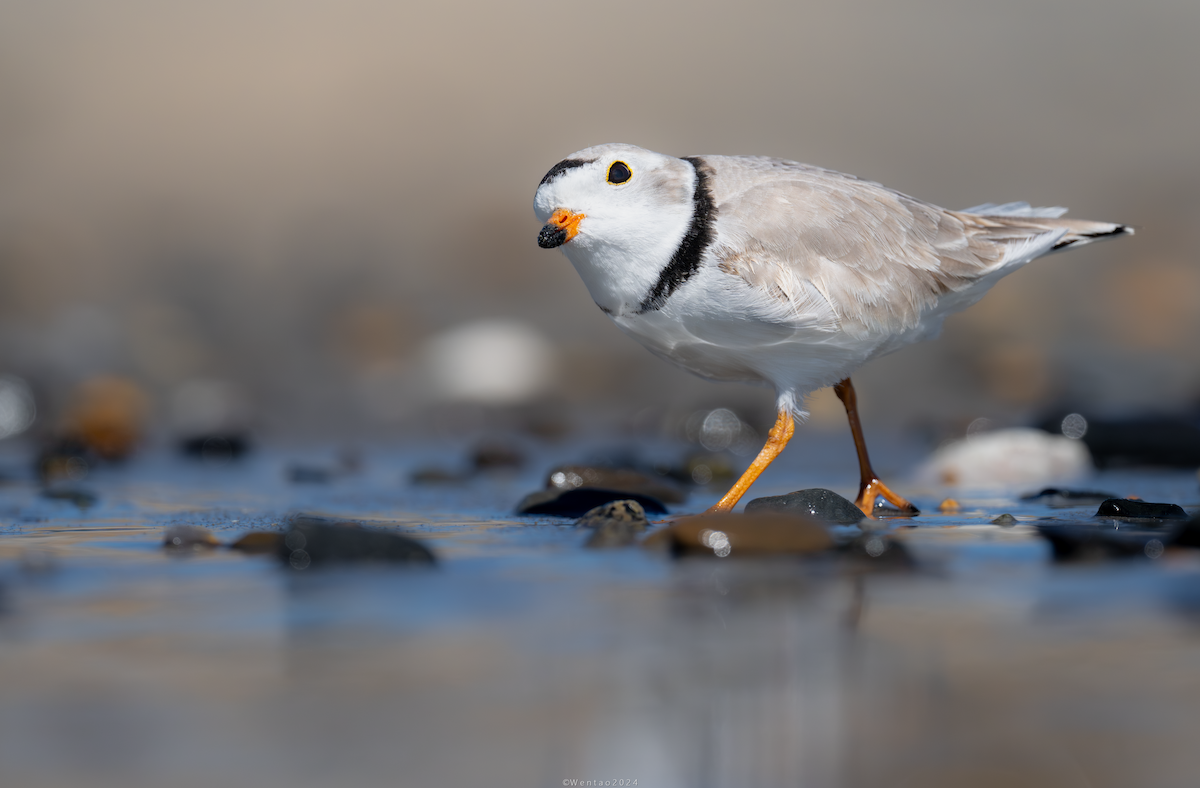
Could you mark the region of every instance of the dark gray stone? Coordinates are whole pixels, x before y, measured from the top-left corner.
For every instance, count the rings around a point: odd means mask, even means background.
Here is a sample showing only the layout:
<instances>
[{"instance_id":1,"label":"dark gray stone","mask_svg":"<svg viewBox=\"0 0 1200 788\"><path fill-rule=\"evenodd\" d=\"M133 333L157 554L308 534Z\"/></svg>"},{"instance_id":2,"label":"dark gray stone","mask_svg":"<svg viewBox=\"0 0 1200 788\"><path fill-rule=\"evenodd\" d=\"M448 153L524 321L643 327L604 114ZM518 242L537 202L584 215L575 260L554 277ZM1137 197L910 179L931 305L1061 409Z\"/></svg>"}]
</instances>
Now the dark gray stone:
<instances>
[{"instance_id":1,"label":"dark gray stone","mask_svg":"<svg viewBox=\"0 0 1200 788\"><path fill-rule=\"evenodd\" d=\"M643 507L636 500L618 500L592 509L577 521L576 525L593 530L584 546L590 548L622 547L634 544L638 536L646 530L648 523Z\"/></svg>"},{"instance_id":2,"label":"dark gray stone","mask_svg":"<svg viewBox=\"0 0 1200 788\"><path fill-rule=\"evenodd\" d=\"M1008 513L1003 513L992 520L991 523L997 525L1005 527L1010 527L1016 525L1018 522L1014 516Z\"/></svg>"},{"instance_id":3,"label":"dark gray stone","mask_svg":"<svg viewBox=\"0 0 1200 788\"><path fill-rule=\"evenodd\" d=\"M212 433L192 436L181 441L179 447L182 454L189 457L219 464L243 457L250 449L250 443L246 435L235 433Z\"/></svg>"},{"instance_id":4,"label":"dark gray stone","mask_svg":"<svg viewBox=\"0 0 1200 788\"><path fill-rule=\"evenodd\" d=\"M472 466L476 471L507 470L518 470L525 465L526 459L523 453L516 447L503 444L484 444L475 448L472 453L471 462Z\"/></svg>"},{"instance_id":5,"label":"dark gray stone","mask_svg":"<svg viewBox=\"0 0 1200 788\"><path fill-rule=\"evenodd\" d=\"M633 500L640 504L646 513L655 514L666 514L667 510L664 504L653 497L614 490L586 487L580 487L566 490L542 490L527 495L517 506L516 513L522 515L547 515L580 518L595 508L614 501L623 500Z\"/></svg>"},{"instance_id":6,"label":"dark gray stone","mask_svg":"<svg viewBox=\"0 0 1200 788\"><path fill-rule=\"evenodd\" d=\"M431 565L436 562L432 552L420 542L400 534L348 521L334 521L323 518L300 516L292 519L284 534L277 553L286 565L298 570L326 564L369 561Z\"/></svg>"},{"instance_id":7,"label":"dark gray stone","mask_svg":"<svg viewBox=\"0 0 1200 788\"><path fill-rule=\"evenodd\" d=\"M1111 493L1096 491L1076 490L1057 488L1045 488L1039 492L1021 496L1020 500L1030 502L1035 501L1053 508L1064 508L1078 506L1096 505L1117 496Z\"/></svg>"},{"instance_id":8,"label":"dark gray stone","mask_svg":"<svg viewBox=\"0 0 1200 788\"><path fill-rule=\"evenodd\" d=\"M546 489L571 489L585 487L624 491L634 494L649 496L665 503L683 503L687 497L687 492L672 481L661 477L657 478L631 467L610 467L586 465L564 465L553 468L547 476Z\"/></svg>"},{"instance_id":9,"label":"dark gray stone","mask_svg":"<svg viewBox=\"0 0 1200 788\"><path fill-rule=\"evenodd\" d=\"M759 498L751 500L745 507L745 512L774 512L806 515L830 524L857 524L866 518L854 503L832 491L820 487L792 492L784 495Z\"/></svg>"},{"instance_id":10,"label":"dark gray stone","mask_svg":"<svg viewBox=\"0 0 1200 788\"><path fill-rule=\"evenodd\" d=\"M1115 498L1111 498L1103 502L1099 507L1095 516L1108 518L1112 517L1161 520L1166 519L1187 519L1188 515L1184 509L1176 504L1148 502L1144 501Z\"/></svg>"}]
</instances>

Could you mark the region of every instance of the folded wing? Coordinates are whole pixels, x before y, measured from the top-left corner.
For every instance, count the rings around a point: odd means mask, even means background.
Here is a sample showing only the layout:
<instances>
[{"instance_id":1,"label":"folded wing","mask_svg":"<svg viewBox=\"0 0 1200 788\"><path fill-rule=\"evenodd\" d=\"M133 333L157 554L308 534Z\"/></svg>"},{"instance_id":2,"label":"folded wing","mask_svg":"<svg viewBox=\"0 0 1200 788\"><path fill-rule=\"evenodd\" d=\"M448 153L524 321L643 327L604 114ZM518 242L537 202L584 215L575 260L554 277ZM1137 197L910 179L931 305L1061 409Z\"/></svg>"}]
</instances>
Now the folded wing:
<instances>
[{"instance_id":1,"label":"folded wing","mask_svg":"<svg viewBox=\"0 0 1200 788\"><path fill-rule=\"evenodd\" d=\"M916 327L925 313L934 310L942 296L992 284L1001 276L1044 253L1132 231L1122 225L1062 219L1063 208L1033 208L1024 203L979 206L966 211L950 211L852 176L797 163L757 157L704 157L715 165L712 186L718 213L718 236L711 250L721 270L761 290L772 299L792 303L800 313L813 298L823 298L837 316L842 331L898 332Z\"/></svg>"}]
</instances>

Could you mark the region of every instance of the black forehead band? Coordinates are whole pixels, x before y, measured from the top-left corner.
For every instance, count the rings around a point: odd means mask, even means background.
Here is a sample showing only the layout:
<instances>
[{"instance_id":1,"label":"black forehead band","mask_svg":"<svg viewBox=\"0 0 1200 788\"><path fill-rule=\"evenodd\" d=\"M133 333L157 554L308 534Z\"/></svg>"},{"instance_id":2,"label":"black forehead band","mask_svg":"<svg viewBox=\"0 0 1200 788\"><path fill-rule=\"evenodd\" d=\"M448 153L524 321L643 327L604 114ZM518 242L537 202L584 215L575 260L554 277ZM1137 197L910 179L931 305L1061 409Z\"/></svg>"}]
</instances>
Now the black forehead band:
<instances>
[{"instance_id":1,"label":"black forehead band","mask_svg":"<svg viewBox=\"0 0 1200 788\"><path fill-rule=\"evenodd\" d=\"M562 173L574 168L580 167L594 162L596 159L566 159L553 166L540 182L539 186L550 182Z\"/></svg>"}]
</instances>

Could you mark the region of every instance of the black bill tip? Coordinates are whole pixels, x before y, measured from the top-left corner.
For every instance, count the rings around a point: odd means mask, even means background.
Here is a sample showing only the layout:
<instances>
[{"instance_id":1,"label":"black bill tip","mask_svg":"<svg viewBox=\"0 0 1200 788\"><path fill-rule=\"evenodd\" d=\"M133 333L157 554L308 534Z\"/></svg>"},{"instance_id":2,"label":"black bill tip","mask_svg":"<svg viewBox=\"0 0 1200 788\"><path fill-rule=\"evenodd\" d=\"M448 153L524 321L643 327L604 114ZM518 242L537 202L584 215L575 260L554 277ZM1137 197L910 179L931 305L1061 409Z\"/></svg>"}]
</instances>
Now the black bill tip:
<instances>
[{"instance_id":1,"label":"black bill tip","mask_svg":"<svg viewBox=\"0 0 1200 788\"><path fill-rule=\"evenodd\" d=\"M541 229L538 235L537 240L539 247L546 249L557 248L567 241L567 231L551 223L547 223Z\"/></svg>"}]
</instances>

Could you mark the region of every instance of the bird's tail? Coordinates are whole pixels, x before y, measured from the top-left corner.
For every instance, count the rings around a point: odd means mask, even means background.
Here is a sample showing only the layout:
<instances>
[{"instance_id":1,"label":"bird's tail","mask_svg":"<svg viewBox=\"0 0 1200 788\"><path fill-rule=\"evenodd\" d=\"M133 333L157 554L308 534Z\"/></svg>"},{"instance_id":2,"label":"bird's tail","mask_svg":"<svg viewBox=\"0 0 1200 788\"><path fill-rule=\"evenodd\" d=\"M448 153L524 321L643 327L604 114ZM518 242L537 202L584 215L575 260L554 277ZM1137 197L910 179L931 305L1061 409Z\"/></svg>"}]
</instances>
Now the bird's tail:
<instances>
[{"instance_id":1,"label":"bird's tail","mask_svg":"<svg viewBox=\"0 0 1200 788\"><path fill-rule=\"evenodd\" d=\"M1048 251L1056 251L1075 246L1079 246L1117 236L1134 234L1134 228L1120 224L1060 218L1068 211L1064 207L1047 207L1035 208L1024 202L1015 202L1001 205L985 204L967 209L963 212L988 219L1015 230L1026 229L1047 231L1064 230L1065 232Z\"/></svg>"}]
</instances>

